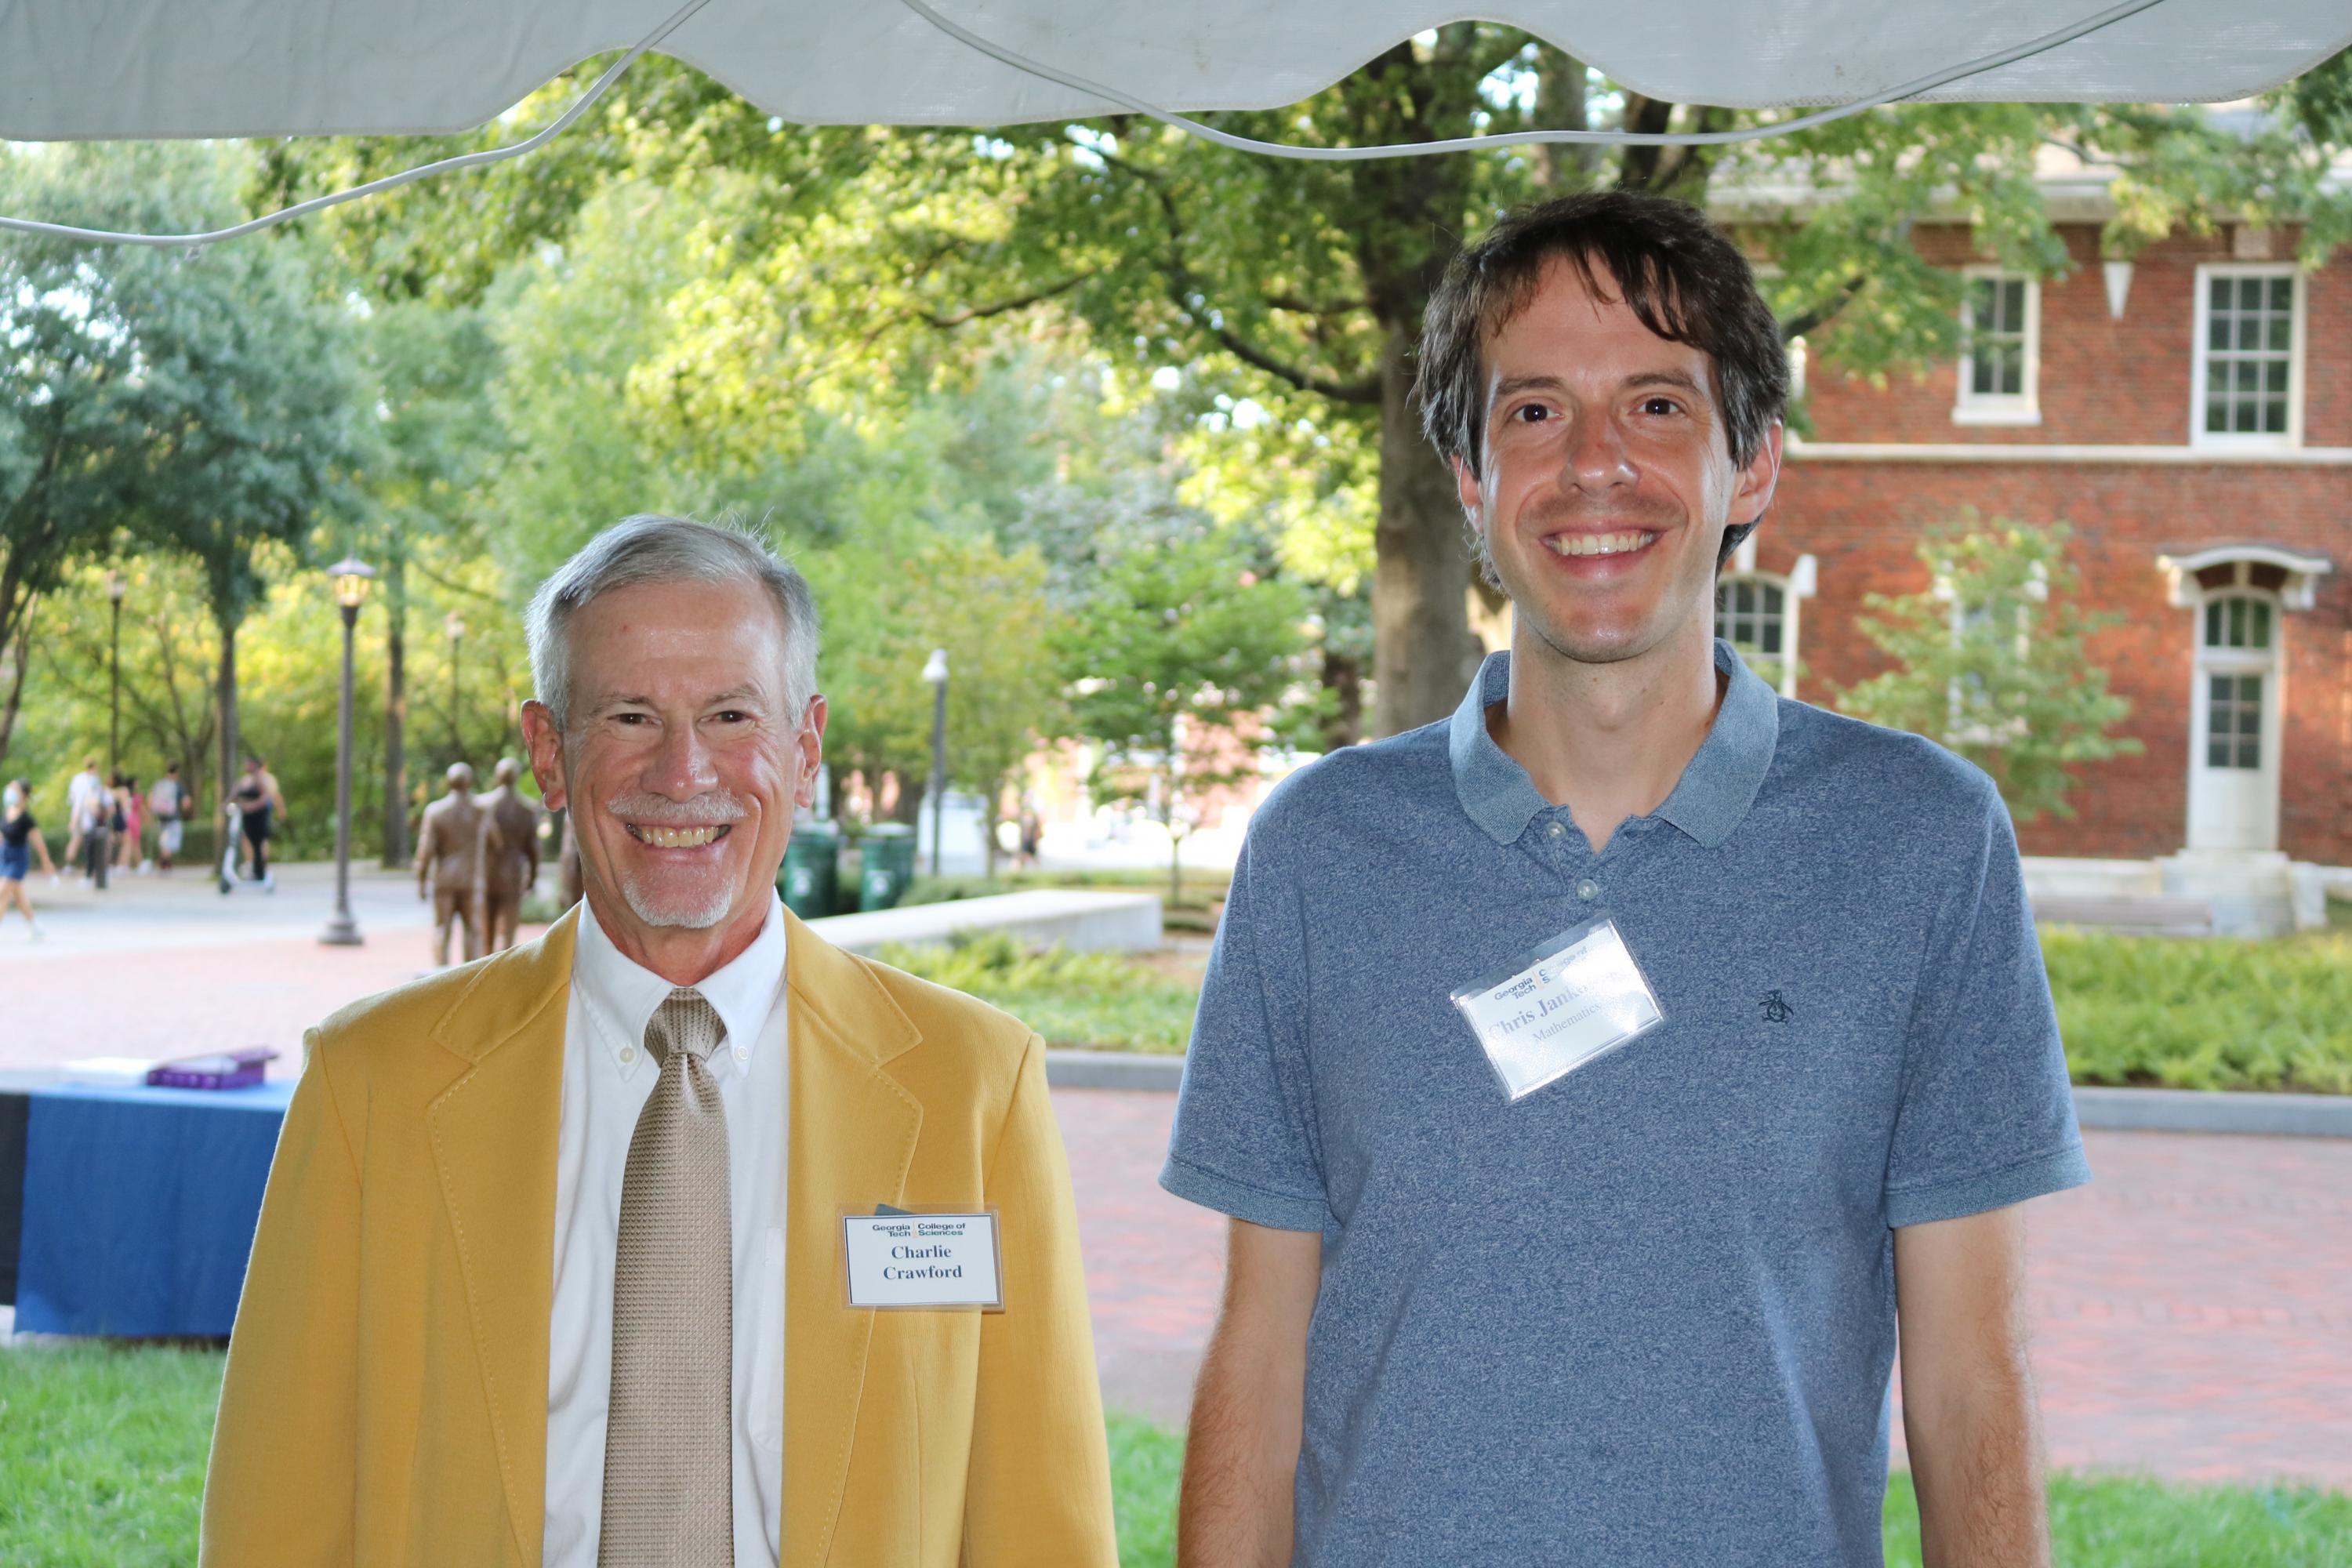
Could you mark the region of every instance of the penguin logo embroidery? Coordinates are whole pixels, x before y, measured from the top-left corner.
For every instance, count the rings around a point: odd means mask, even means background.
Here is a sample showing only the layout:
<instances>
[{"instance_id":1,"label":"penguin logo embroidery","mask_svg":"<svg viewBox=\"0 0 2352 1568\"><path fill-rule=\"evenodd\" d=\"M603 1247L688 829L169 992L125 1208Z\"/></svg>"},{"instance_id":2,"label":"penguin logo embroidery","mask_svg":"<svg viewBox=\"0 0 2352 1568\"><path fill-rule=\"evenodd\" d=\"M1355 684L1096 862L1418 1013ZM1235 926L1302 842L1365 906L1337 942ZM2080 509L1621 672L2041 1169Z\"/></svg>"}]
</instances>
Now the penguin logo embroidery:
<instances>
[{"instance_id":1,"label":"penguin logo embroidery","mask_svg":"<svg viewBox=\"0 0 2352 1568\"><path fill-rule=\"evenodd\" d=\"M1763 1016L1766 1021L1776 1025L1787 1022L1793 1016L1793 1009L1785 998L1781 990L1775 989L1767 993L1761 1003Z\"/></svg>"}]
</instances>

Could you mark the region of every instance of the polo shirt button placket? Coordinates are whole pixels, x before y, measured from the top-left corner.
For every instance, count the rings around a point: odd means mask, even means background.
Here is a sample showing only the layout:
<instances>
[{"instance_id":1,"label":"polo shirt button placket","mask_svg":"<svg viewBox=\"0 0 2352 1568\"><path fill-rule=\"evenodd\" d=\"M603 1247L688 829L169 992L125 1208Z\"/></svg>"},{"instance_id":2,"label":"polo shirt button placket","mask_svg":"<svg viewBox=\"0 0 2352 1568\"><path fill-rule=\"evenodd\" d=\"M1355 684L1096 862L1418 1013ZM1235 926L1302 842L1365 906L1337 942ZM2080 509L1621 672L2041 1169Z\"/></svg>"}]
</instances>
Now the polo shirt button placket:
<instances>
[{"instance_id":1,"label":"polo shirt button placket","mask_svg":"<svg viewBox=\"0 0 2352 1568\"><path fill-rule=\"evenodd\" d=\"M1600 883L1589 877L1579 879L1575 889L1576 894L1580 900L1590 903L1598 900L1601 892Z\"/></svg>"}]
</instances>

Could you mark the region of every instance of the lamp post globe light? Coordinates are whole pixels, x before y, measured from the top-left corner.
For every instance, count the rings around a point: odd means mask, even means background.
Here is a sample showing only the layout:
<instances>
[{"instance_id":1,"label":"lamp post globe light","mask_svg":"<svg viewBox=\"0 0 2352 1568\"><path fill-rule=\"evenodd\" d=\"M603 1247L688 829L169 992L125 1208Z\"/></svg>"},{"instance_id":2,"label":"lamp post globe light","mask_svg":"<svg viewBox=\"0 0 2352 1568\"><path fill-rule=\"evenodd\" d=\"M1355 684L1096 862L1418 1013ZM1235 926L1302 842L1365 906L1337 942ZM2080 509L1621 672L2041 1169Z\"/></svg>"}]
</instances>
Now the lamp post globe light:
<instances>
[{"instance_id":1,"label":"lamp post globe light","mask_svg":"<svg viewBox=\"0 0 2352 1568\"><path fill-rule=\"evenodd\" d=\"M120 690L120 631L122 604L127 592L127 582L121 572L110 570L105 578L106 593L110 604L111 622L110 671L110 739L108 770L110 784L119 771Z\"/></svg>"},{"instance_id":2,"label":"lamp post globe light","mask_svg":"<svg viewBox=\"0 0 2352 1568\"><path fill-rule=\"evenodd\" d=\"M947 651L943 648L933 649L922 671L922 680L932 686L935 694L931 773L929 785L931 823L931 875L936 879L941 875L943 796L946 784L946 721L949 667Z\"/></svg>"},{"instance_id":3,"label":"lamp post globe light","mask_svg":"<svg viewBox=\"0 0 2352 1568\"><path fill-rule=\"evenodd\" d=\"M363 942L350 907L351 774L353 732L353 639L357 616L375 571L356 558L347 558L329 568L343 628L339 719L336 808L336 909L319 940L329 945L357 945Z\"/></svg>"}]
</instances>

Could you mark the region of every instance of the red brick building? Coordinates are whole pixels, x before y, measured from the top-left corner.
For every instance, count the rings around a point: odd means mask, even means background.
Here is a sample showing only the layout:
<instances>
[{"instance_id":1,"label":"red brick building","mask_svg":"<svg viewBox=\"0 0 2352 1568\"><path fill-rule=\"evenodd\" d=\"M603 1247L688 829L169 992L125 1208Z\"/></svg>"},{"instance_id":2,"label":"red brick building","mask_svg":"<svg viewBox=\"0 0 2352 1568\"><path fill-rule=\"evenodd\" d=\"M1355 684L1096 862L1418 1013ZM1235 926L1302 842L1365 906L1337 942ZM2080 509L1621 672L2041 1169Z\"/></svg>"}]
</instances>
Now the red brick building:
<instances>
[{"instance_id":1,"label":"red brick building","mask_svg":"<svg viewBox=\"0 0 2352 1568\"><path fill-rule=\"evenodd\" d=\"M1961 362L1874 386L1818 361L1804 368L1814 436L1792 447L1773 512L1727 573L1722 628L1753 651L1794 654L1791 694L1822 703L1885 666L1854 626L1867 593L1912 594L1930 586L1913 551L1923 530L1976 513L2035 525L2067 522L2084 607L2122 617L2091 648L2133 710L2122 727L2146 752L2084 766L2070 800L2079 815L2027 825L2020 835L2029 855L2158 860L2186 850L2262 862L2352 866L2352 266L2306 271L2294 264L2294 236L2225 226L2210 237L2175 237L2123 265L2101 262L2096 222L2061 225L2076 268L2054 281L2001 274L1972 252L1965 226L1921 228L1927 258L1966 271L1969 322Z\"/></svg>"}]
</instances>

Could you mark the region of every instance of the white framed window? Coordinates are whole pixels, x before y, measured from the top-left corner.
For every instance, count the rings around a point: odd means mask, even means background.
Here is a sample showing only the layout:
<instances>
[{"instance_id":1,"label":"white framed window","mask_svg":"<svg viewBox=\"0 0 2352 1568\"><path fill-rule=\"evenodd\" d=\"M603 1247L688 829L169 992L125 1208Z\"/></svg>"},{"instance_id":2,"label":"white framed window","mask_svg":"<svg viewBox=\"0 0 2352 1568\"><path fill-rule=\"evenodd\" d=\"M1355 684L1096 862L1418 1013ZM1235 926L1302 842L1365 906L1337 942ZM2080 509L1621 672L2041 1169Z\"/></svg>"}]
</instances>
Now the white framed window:
<instances>
[{"instance_id":1,"label":"white framed window","mask_svg":"<svg viewBox=\"0 0 2352 1568\"><path fill-rule=\"evenodd\" d=\"M2290 447L2301 445L2305 285L2300 269L2292 264L2201 266L2197 273L2190 443L2198 446Z\"/></svg>"},{"instance_id":2,"label":"white framed window","mask_svg":"<svg viewBox=\"0 0 2352 1568\"><path fill-rule=\"evenodd\" d=\"M2204 607L2201 647L2210 668L2202 672L2206 705L2205 765L2212 768L2255 769L2263 766L2263 678L2273 667L2273 606L2268 596L2240 593L2209 597Z\"/></svg>"},{"instance_id":3,"label":"white framed window","mask_svg":"<svg viewBox=\"0 0 2352 1568\"><path fill-rule=\"evenodd\" d=\"M1758 571L1754 535L1742 542L1717 581L1716 599L1716 635L1732 645L1749 667L1781 695L1794 699L1799 670L1798 654L1801 601L1814 595L1817 566L1813 555L1801 555L1786 577Z\"/></svg>"},{"instance_id":4,"label":"white framed window","mask_svg":"<svg viewBox=\"0 0 2352 1568\"><path fill-rule=\"evenodd\" d=\"M2032 425L2042 421L2038 403L2040 281L2035 278L1991 267L1964 268L1961 345L1954 419L1955 423Z\"/></svg>"},{"instance_id":5,"label":"white framed window","mask_svg":"<svg viewBox=\"0 0 2352 1568\"><path fill-rule=\"evenodd\" d=\"M1792 655L1790 603L1784 583L1760 575L1727 575L1718 581L1717 592L1717 635L1729 642L1761 677L1779 689L1783 668Z\"/></svg>"}]
</instances>

